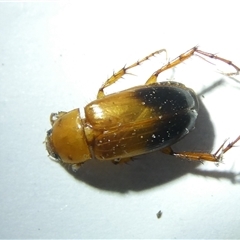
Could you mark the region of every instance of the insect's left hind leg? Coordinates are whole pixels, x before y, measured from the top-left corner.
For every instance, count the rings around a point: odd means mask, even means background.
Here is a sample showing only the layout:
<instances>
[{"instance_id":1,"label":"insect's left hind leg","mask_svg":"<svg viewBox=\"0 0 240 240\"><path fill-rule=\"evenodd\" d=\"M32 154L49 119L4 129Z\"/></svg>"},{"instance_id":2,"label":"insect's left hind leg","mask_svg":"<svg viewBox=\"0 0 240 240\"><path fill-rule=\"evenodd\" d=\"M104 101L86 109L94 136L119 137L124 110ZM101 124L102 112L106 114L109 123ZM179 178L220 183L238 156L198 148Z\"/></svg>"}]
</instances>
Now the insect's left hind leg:
<instances>
[{"instance_id":1,"label":"insect's left hind leg","mask_svg":"<svg viewBox=\"0 0 240 240\"><path fill-rule=\"evenodd\" d=\"M231 66L236 69L236 72L234 73L226 73L225 75L231 76L232 75L236 75L240 72L240 68L234 64L230 61L226 59L217 56L217 55L209 53L199 50L197 46L192 48L186 52L182 54L159 69L152 74L145 84L147 85L158 82L157 81L157 78L160 73L167 70L172 68L183 62L188 59L196 53L198 53L198 56L202 57L203 56L221 61Z\"/></svg>"},{"instance_id":2,"label":"insect's left hind leg","mask_svg":"<svg viewBox=\"0 0 240 240\"><path fill-rule=\"evenodd\" d=\"M224 153L225 153L232 148L235 144L237 142L240 140L240 136L238 136L235 140L224 147L226 141L224 142L214 154L203 152L174 152L171 147L167 147L161 150L162 152L166 154L175 156L180 158L192 160L197 161L206 161L217 162L215 163L221 162Z\"/></svg>"},{"instance_id":3,"label":"insect's left hind leg","mask_svg":"<svg viewBox=\"0 0 240 240\"><path fill-rule=\"evenodd\" d=\"M228 73L222 73L225 75L230 76L234 75L238 75L240 71L240 68L234 64L233 63L232 61L228 60L218 56L215 54L208 53L197 49L196 52L200 54L201 55L207 56L207 57L222 61L223 62L233 67L234 69L235 67L236 72Z\"/></svg>"},{"instance_id":4,"label":"insect's left hind leg","mask_svg":"<svg viewBox=\"0 0 240 240\"><path fill-rule=\"evenodd\" d=\"M118 71L119 72L113 74L101 87L98 92L97 97L97 99L103 98L105 96L104 91L105 88L113 84L119 80L122 77L126 74L130 74L126 72L128 70L135 67L139 65L143 62L147 60L151 57L152 57L157 54L160 54L162 52L166 52L165 48L160 50L156 51L147 56L140 60L127 67L124 67Z\"/></svg>"},{"instance_id":5,"label":"insect's left hind leg","mask_svg":"<svg viewBox=\"0 0 240 240\"><path fill-rule=\"evenodd\" d=\"M186 60L192 56L193 56L194 52L196 52L197 48L198 47L193 47L193 48L182 54L180 56L169 62L165 65L163 66L152 74L150 78L149 78L145 84L147 85L158 82L157 81L157 78L160 73L167 70L172 68Z\"/></svg>"}]
</instances>

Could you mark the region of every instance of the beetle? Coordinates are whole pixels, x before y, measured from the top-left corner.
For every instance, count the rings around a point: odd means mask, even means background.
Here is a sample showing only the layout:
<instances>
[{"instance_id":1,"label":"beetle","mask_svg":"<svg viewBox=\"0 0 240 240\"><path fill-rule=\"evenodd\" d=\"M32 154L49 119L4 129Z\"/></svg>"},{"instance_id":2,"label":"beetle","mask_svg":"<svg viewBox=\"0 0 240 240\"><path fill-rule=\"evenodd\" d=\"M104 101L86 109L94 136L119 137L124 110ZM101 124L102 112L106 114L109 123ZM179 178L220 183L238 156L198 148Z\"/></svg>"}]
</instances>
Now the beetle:
<instances>
[{"instance_id":1,"label":"beetle","mask_svg":"<svg viewBox=\"0 0 240 240\"><path fill-rule=\"evenodd\" d=\"M111 160L116 163L129 161L132 157L157 150L161 150L163 153L190 160L203 161L220 162L224 153L231 149L240 138L240 136L226 146L224 142L219 148L216 153L198 152L174 152L170 146L179 141L193 129L198 115L199 105L197 96L193 90L180 83L172 81L157 82L157 78L160 73L166 70L174 67L196 54L202 57L207 57L222 61L236 69L236 73L232 73L228 75L238 74L240 70L237 66L230 61L213 54L202 51L195 46L160 68L151 75L144 85L137 86L115 93L107 95L104 94L104 89L116 82L126 74L128 70L137 66L151 57L162 52L167 52L164 49L154 52L131 65L127 67L124 67L110 77L100 88L97 95L97 99L86 105L84 109L85 117L81 118L79 109L75 109L71 111L54 113L50 114L50 120L52 127L47 133L45 144L50 157L64 164L71 165L75 171L81 164L90 159L94 158L100 160Z\"/></svg>"}]
</instances>

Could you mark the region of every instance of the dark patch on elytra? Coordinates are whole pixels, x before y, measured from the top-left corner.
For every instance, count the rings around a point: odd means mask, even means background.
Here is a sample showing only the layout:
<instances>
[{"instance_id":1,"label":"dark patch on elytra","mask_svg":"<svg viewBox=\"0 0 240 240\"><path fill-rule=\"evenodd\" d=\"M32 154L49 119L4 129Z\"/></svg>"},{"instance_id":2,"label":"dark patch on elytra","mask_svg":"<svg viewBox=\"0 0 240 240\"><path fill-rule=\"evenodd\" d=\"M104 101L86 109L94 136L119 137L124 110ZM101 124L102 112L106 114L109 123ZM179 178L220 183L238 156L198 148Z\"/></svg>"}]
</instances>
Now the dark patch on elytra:
<instances>
[{"instance_id":1,"label":"dark patch on elytra","mask_svg":"<svg viewBox=\"0 0 240 240\"><path fill-rule=\"evenodd\" d=\"M198 110L198 101L197 97L194 92L187 88L168 83L167 81L163 83L158 83L147 86L145 88L137 89L135 93L137 98L142 102L144 102L145 107L150 108L153 114L153 117L159 116L159 120L152 121L153 125L151 134L146 138L146 147L151 150L171 145L178 141L194 128Z\"/></svg>"}]
</instances>

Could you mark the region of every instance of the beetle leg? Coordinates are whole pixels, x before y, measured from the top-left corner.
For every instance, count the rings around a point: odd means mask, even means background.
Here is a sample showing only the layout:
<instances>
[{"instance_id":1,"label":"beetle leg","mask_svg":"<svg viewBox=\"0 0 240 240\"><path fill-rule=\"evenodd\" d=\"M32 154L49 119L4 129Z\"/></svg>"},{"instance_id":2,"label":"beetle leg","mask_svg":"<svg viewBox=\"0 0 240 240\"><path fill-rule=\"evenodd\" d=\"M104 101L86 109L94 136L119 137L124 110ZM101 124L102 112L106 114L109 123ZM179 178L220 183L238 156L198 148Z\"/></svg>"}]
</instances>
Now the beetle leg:
<instances>
[{"instance_id":1,"label":"beetle leg","mask_svg":"<svg viewBox=\"0 0 240 240\"><path fill-rule=\"evenodd\" d=\"M222 73L228 76L237 75L238 75L240 71L240 68L234 64L233 65L232 61L219 57L215 54L208 53L197 49L196 52L201 55L206 56L210 58L211 58L222 61L223 62L233 67L234 69L235 67L236 72L232 73Z\"/></svg>"},{"instance_id":2,"label":"beetle leg","mask_svg":"<svg viewBox=\"0 0 240 240\"><path fill-rule=\"evenodd\" d=\"M78 163L72 164L63 162L60 160L59 162L66 170L71 171L75 173L78 172L78 171L83 164L84 163Z\"/></svg>"},{"instance_id":3,"label":"beetle leg","mask_svg":"<svg viewBox=\"0 0 240 240\"><path fill-rule=\"evenodd\" d=\"M235 140L224 147L226 141L222 144L214 154L203 152L174 152L171 147L167 147L161 150L163 153L185 159L197 161L202 161L200 160L215 162L221 162L223 157L223 154L227 152L229 150L234 146L236 142L240 140L240 136L238 136Z\"/></svg>"},{"instance_id":4,"label":"beetle leg","mask_svg":"<svg viewBox=\"0 0 240 240\"><path fill-rule=\"evenodd\" d=\"M77 172L80 168L83 163L76 163L78 164L73 164L72 163L71 168L73 172Z\"/></svg>"},{"instance_id":5,"label":"beetle leg","mask_svg":"<svg viewBox=\"0 0 240 240\"><path fill-rule=\"evenodd\" d=\"M112 160L113 163L116 164L128 163L128 162L133 160L132 157L127 157L129 158L120 158Z\"/></svg>"},{"instance_id":6,"label":"beetle leg","mask_svg":"<svg viewBox=\"0 0 240 240\"><path fill-rule=\"evenodd\" d=\"M227 73L224 75L230 76L239 74L240 70L240 68L234 64L230 61L226 59L219 57L215 54L208 53L200 50L199 50L197 45L186 52L182 54L173 60L169 62L165 65L163 66L152 74L145 84L147 85L158 82L157 81L157 78L160 73L171 68L172 68L188 59L189 58L195 54L193 53L198 53L197 57L198 56L202 57L203 56L215 59L223 62L235 68L236 72L234 73Z\"/></svg>"},{"instance_id":7,"label":"beetle leg","mask_svg":"<svg viewBox=\"0 0 240 240\"><path fill-rule=\"evenodd\" d=\"M103 98L105 96L104 91L105 88L115 83L116 82L126 74L130 74L126 72L128 70L135 67L139 65L143 62L147 60L151 57L156 56L154 55L159 54L164 51L165 53L166 51L165 49L161 49L161 50L156 51L147 56L140 60L127 67L124 66L124 67L117 72L112 75L101 87L98 92L97 97L97 99Z\"/></svg>"},{"instance_id":8,"label":"beetle leg","mask_svg":"<svg viewBox=\"0 0 240 240\"><path fill-rule=\"evenodd\" d=\"M50 118L51 125L53 126L53 125L57 119L61 117L62 116L68 112L61 111L57 113L51 113Z\"/></svg>"}]
</instances>

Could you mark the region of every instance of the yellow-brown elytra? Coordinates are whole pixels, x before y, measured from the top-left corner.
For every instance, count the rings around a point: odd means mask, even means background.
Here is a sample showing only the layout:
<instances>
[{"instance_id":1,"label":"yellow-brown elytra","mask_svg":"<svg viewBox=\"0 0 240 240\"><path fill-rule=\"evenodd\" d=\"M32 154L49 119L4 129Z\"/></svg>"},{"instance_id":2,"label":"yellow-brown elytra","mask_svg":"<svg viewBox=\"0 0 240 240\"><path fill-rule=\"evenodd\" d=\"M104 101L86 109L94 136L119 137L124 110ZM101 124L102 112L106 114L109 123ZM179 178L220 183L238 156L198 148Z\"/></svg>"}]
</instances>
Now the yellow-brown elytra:
<instances>
[{"instance_id":1,"label":"yellow-brown elytra","mask_svg":"<svg viewBox=\"0 0 240 240\"><path fill-rule=\"evenodd\" d=\"M97 99L88 104L84 109L86 115L82 119L78 108L71 111L54 113L50 114L50 119L52 127L47 133L45 142L47 150L51 158L65 164L70 164L76 170L81 164L90 159L95 158L99 160L111 160L115 162L125 162L135 156L154 151L160 150L164 153L178 157L198 161L202 160L216 162L220 162L224 153L231 149L240 138L240 135L232 142L225 146L225 142L220 146L216 153L213 154L205 152L174 152L170 146L179 141L193 129L198 115L198 110L199 106L197 97L193 90L180 83L171 81L161 82L157 82L157 78L160 73L181 63L192 56L196 53L201 56L217 59L230 65L237 70L235 74L239 74L240 68L230 61L212 54L199 50L198 47L194 47L189 50L160 68L151 75L144 85L137 86L123 91L107 95L104 94L104 89L119 80L130 69L138 65L153 56L167 50L163 49L155 52L127 67L121 69L107 80L98 91Z\"/></svg>"}]
</instances>

